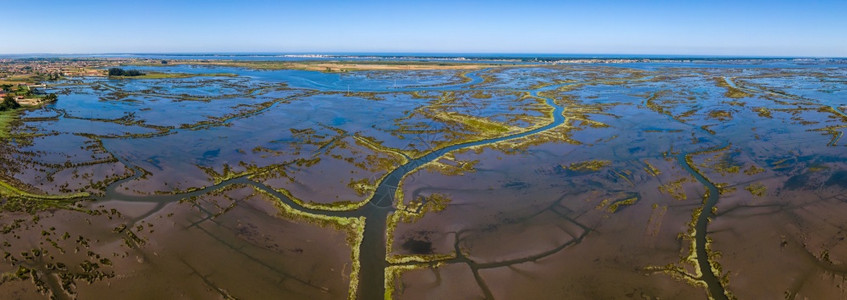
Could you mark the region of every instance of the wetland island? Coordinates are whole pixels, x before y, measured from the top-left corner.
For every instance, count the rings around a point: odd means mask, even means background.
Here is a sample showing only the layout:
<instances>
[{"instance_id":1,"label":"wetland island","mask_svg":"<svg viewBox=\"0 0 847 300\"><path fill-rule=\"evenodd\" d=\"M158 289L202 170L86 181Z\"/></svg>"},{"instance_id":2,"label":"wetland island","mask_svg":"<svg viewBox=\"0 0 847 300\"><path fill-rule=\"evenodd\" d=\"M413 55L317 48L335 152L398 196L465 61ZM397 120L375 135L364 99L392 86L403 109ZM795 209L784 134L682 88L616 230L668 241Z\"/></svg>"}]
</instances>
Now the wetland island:
<instances>
[{"instance_id":1,"label":"wetland island","mask_svg":"<svg viewBox=\"0 0 847 300\"><path fill-rule=\"evenodd\" d=\"M632 299L837 299L846 297L847 142L841 138L847 129L847 61L836 59L678 59L632 58L598 59L456 57L238 57L136 55L116 58L95 56L0 59L3 104L0 109L0 298L7 299Z\"/></svg>"}]
</instances>

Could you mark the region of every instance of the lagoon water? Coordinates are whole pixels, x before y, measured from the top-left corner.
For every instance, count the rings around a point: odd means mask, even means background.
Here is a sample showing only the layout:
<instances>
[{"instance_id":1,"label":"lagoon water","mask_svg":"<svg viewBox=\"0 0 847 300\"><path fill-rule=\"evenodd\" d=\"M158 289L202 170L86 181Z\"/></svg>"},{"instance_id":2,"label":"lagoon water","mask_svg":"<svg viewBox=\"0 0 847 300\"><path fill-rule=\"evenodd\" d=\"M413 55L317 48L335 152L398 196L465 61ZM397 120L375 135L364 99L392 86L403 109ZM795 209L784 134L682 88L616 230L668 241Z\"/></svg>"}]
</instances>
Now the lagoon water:
<instances>
[{"instance_id":1,"label":"lagoon water","mask_svg":"<svg viewBox=\"0 0 847 300\"><path fill-rule=\"evenodd\" d=\"M190 74L177 78L150 79L72 78L48 84L61 100L43 108L24 112L3 147L4 178L32 194L57 196L86 193L90 196L37 212L38 221L19 211L2 211L3 220L21 219L26 223L2 235L10 258L0 271L11 272L23 265L40 279L0 284L0 295L49 295L82 297L293 298L457 298L536 299L649 297L672 298L770 298L779 297L840 298L847 254L840 227L847 208L847 153L844 144L847 67L841 61L769 60L586 64L517 63L467 70L317 72L298 70L266 70L185 63L130 68L151 72ZM222 59L208 56L148 56L157 59ZM13 237L42 232L41 238L18 240ZM278 60L241 56L234 59Z\"/></svg>"}]
</instances>

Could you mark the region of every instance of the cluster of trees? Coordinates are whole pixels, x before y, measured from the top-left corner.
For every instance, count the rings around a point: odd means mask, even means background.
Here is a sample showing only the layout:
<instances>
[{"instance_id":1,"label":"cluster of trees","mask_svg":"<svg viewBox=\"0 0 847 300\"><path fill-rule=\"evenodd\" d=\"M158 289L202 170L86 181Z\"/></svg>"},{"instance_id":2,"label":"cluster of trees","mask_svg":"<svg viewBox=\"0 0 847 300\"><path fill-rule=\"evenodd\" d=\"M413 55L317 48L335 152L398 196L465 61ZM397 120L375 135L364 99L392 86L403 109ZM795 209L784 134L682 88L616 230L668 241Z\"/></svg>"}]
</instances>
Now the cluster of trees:
<instances>
[{"instance_id":1,"label":"cluster of trees","mask_svg":"<svg viewBox=\"0 0 847 300\"><path fill-rule=\"evenodd\" d=\"M36 94L38 90L31 88L30 88L24 85L18 85L15 89L13 85L9 84L2 84L4 85L0 85L0 89L5 92L8 93L13 93L13 92L26 97L30 97Z\"/></svg>"},{"instance_id":2,"label":"cluster of trees","mask_svg":"<svg viewBox=\"0 0 847 300\"><path fill-rule=\"evenodd\" d=\"M9 110L20 108L20 104L14 99L14 96L9 94L9 95L4 96L3 99L2 103L0 103L0 111L4 111Z\"/></svg>"},{"instance_id":3,"label":"cluster of trees","mask_svg":"<svg viewBox=\"0 0 847 300\"><path fill-rule=\"evenodd\" d=\"M145 75L145 74L137 70L124 70L120 68L110 68L108 71L108 75L111 76L138 76Z\"/></svg>"},{"instance_id":4,"label":"cluster of trees","mask_svg":"<svg viewBox=\"0 0 847 300\"><path fill-rule=\"evenodd\" d=\"M56 94L52 93L51 93L46 96L45 95L44 101L49 102L54 102L58 100L58 96Z\"/></svg>"},{"instance_id":5,"label":"cluster of trees","mask_svg":"<svg viewBox=\"0 0 847 300\"><path fill-rule=\"evenodd\" d=\"M22 89L19 88L18 93L18 94L22 94L25 97L33 97L35 94L35 89L26 87L28 88Z\"/></svg>"},{"instance_id":6,"label":"cluster of trees","mask_svg":"<svg viewBox=\"0 0 847 300\"><path fill-rule=\"evenodd\" d=\"M64 75L61 73L50 73L46 74L43 74L42 77L44 80L51 81L59 80Z\"/></svg>"}]
</instances>

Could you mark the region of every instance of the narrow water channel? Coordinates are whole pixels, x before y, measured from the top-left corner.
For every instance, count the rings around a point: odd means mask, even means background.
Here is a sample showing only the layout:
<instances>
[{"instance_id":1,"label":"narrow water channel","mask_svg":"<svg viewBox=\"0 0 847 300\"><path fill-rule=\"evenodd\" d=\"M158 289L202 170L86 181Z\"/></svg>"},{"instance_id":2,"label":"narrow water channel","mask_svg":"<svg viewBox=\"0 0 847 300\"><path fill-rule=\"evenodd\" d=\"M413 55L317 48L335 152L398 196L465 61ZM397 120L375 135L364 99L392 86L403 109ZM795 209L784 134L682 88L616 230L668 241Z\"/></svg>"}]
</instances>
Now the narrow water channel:
<instances>
[{"instance_id":1,"label":"narrow water channel","mask_svg":"<svg viewBox=\"0 0 847 300\"><path fill-rule=\"evenodd\" d=\"M692 176L700 183L706 187L708 192L708 196L705 200L701 212L697 218L695 225L695 234L694 239L696 259L701 273L701 279L706 283L709 294L713 299L728 299L721 282L712 269L707 249L707 233L709 220L715 217L713 209L719 201L720 192L717 187L698 172L689 164L686 158L690 153L682 152L677 157L678 163ZM720 145L704 151L716 150L725 147L725 145Z\"/></svg>"},{"instance_id":2,"label":"narrow water channel","mask_svg":"<svg viewBox=\"0 0 847 300\"><path fill-rule=\"evenodd\" d=\"M378 185L372 197L368 200L368 204L354 211L326 211L305 208L278 192L269 187L244 177L235 178L191 192L169 195L126 195L117 189L122 184L137 179L143 175L142 171L134 168L129 162L122 158L117 159L126 166L133 169L134 174L128 178L114 182L107 187L104 199L119 199L123 201L170 203L188 197L201 195L232 184L242 184L251 185L273 195L294 209L314 214L339 217L365 217L363 240L360 247L360 263L358 299L382 299L385 295L385 270L388 265L386 258L386 225L389 214L394 211L394 196L403 178L421 166L433 161L450 152L476 146L483 146L507 140L521 138L549 130L565 123L564 108L551 99L538 96L539 91L553 90L572 83L548 86L529 92L534 97L544 100L547 105L553 108L552 114L553 120L544 126L522 132L500 137L458 144L438 149L418 158L413 159L391 171ZM448 90L479 83L483 80L479 75L484 69L467 73L471 80L462 84L442 86L433 88L419 88L414 90ZM404 89L391 89L393 93Z\"/></svg>"},{"instance_id":3,"label":"narrow water channel","mask_svg":"<svg viewBox=\"0 0 847 300\"><path fill-rule=\"evenodd\" d=\"M393 171L378 185L375 192L368 205L361 208L362 214L366 219L363 239L360 250L360 260L361 266L359 292L359 299L380 299L385 297L385 269L388 265L386 261L386 224L388 216L393 210L394 196L402 178L420 166L433 161L449 152L475 146L487 145L507 140L521 138L548 130L564 124L563 107L558 105L551 99L538 96L538 91L531 91L532 96L545 99L547 105L553 107L553 121L546 125L532 130L501 137L458 144L439 149L419 158L411 160ZM545 90L555 89L562 85L545 87Z\"/></svg>"}]
</instances>

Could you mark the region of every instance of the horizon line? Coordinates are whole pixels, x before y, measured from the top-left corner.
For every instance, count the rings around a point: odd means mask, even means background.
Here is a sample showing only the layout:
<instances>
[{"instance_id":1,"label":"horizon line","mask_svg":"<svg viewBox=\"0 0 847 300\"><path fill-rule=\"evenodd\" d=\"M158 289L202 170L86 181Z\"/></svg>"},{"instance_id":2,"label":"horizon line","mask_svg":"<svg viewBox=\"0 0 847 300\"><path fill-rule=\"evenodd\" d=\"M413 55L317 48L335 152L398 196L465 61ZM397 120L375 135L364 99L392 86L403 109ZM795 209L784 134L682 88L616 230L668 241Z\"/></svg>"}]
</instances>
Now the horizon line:
<instances>
[{"instance_id":1,"label":"horizon line","mask_svg":"<svg viewBox=\"0 0 847 300\"><path fill-rule=\"evenodd\" d=\"M287 55L316 55L339 56L414 56L429 55L464 56L476 57L485 56L521 57L532 56L550 56L566 58L578 58L575 56L604 56L609 59L620 58L643 57L668 58L753 58L796 59L847 59L847 56L779 55L720 54L679 54L657 53L653 54L639 53L583 53L529 52L451 52L429 51L414 52L402 51L294 51L288 52L266 51L201 51L197 52L187 51L158 51L154 52L72 52L68 53L56 52L4 53L0 53L0 57L5 56L23 56L56 55L66 56L83 55L192 55L196 56L209 55L249 55L264 56Z\"/></svg>"}]
</instances>

